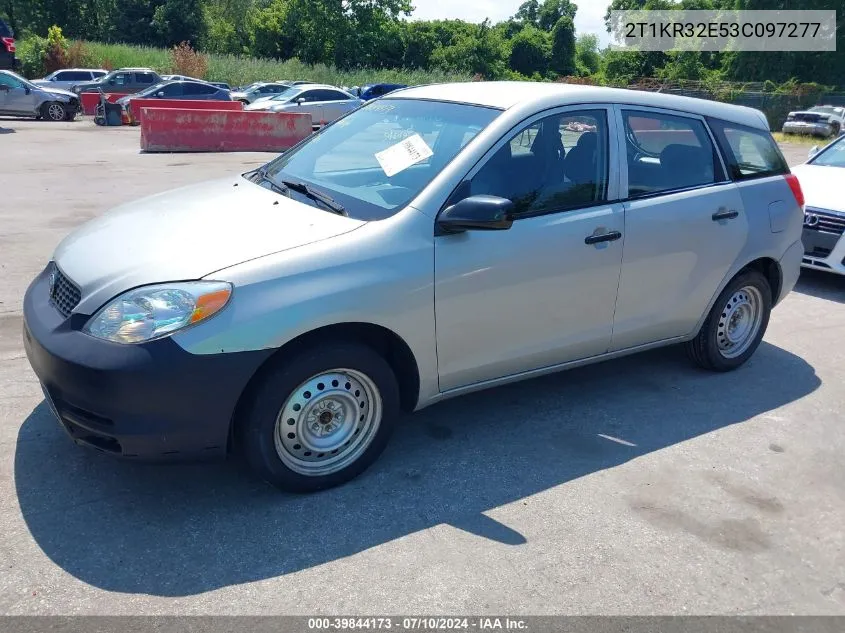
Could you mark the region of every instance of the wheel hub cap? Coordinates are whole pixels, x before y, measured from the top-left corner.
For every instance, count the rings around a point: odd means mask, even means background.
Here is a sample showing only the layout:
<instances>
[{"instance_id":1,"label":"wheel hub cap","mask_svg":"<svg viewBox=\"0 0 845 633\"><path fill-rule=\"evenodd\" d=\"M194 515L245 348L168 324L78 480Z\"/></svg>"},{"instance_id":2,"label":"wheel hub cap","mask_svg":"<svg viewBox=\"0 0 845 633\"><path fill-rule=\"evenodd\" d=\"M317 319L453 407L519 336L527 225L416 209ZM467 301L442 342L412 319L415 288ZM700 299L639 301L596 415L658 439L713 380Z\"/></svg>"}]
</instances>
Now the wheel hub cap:
<instances>
[{"instance_id":1,"label":"wheel hub cap","mask_svg":"<svg viewBox=\"0 0 845 633\"><path fill-rule=\"evenodd\" d=\"M733 358L744 353L753 342L759 331L762 321L762 297L758 289L749 285L737 291L731 296L723 309L717 330L717 342L720 353L726 358Z\"/></svg>"},{"instance_id":2,"label":"wheel hub cap","mask_svg":"<svg viewBox=\"0 0 845 633\"><path fill-rule=\"evenodd\" d=\"M361 372L347 369L335 369L314 376L297 387L283 405L276 422L275 445L278 456L289 468L301 474L314 476L330 474L351 464L366 450L379 427L382 409L380 393L372 380Z\"/></svg>"}]
</instances>

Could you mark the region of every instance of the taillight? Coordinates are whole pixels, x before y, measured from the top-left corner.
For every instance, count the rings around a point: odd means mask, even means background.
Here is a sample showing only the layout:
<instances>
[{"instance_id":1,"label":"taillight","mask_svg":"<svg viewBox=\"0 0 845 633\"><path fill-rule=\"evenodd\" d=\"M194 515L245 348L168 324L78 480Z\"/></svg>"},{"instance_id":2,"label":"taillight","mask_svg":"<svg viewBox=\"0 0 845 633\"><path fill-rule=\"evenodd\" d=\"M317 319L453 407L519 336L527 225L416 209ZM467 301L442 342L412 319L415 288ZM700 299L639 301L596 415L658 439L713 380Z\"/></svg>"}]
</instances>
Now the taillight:
<instances>
[{"instance_id":1,"label":"taillight","mask_svg":"<svg viewBox=\"0 0 845 633\"><path fill-rule=\"evenodd\" d=\"M15 39L11 37L2 37L1 39L6 48L7 52L12 53L16 51L15 43Z\"/></svg>"},{"instance_id":2,"label":"taillight","mask_svg":"<svg viewBox=\"0 0 845 633\"><path fill-rule=\"evenodd\" d=\"M803 208L805 204L805 198L798 178L794 174L790 173L785 175L785 178L797 203Z\"/></svg>"}]
</instances>

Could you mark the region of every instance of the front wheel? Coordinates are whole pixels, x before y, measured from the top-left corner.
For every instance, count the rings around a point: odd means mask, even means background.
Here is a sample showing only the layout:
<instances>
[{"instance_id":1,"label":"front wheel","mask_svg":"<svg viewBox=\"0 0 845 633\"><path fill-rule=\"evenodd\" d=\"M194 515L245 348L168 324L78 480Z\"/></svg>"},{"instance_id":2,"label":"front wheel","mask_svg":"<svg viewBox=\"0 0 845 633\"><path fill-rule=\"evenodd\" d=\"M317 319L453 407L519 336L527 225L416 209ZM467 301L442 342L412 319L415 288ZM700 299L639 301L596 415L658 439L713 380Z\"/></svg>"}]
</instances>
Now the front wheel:
<instances>
[{"instance_id":1,"label":"front wheel","mask_svg":"<svg viewBox=\"0 0 845 633\"><path fill-rule=\"evenodd\" d=\"M56 122L65 120L67 113L66 107L61 102L47 102L42 105L41 110L41 116L46 120L54 121Z\"/></svg>"},{"instance_id":2,"label":"front wheel","mask_svg":"<svg viewBox=\"0 0 845 633\"><path fill-rule=\"evenodd\" d=\"M310 492L339 485L361 474L383 451L392 432L399 414L399 392L396 378L390 366L377 352L364 344L339 342L309 349L271 368L252 394L252 402L243 419L238 421L241 447L247 462L259 476L279 488L293 492Z\"/></svg>"},{"instance_id":3,"label":"front wheel","mask_svg":"<svg viewBox=\"0 0 845 633\"><path fill-rule=\"evenodd\" d=\"M757 349L767 329L772 305L772 292L768 281L758 270L748 270L736 276L720 294L697 336L687 344L687 350L694 363L706 369L717 371L729 371L743 365Z\"/></svg>"}]
</instances>

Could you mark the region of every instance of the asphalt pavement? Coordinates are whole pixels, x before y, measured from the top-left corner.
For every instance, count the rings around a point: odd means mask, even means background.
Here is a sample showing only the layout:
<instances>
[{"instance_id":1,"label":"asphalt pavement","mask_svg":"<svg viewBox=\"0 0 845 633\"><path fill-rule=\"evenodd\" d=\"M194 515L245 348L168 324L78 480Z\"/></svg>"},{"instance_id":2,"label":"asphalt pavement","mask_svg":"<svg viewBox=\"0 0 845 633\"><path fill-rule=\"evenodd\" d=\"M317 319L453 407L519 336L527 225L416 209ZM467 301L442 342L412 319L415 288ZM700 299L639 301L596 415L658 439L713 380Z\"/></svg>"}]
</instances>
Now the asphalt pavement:
<instances>
[{"instance_id":1,"label":"asphalt pavement","mask_svg":"<svg viewBox=\"0 0 845 633\"><path fill-rule=\"evenodd\" d=\"M0 119L3 165L0 180L0 608L6 614L669 614L845 614L845 436L842 413L845 409L845 278L805 272L795 290L774 312L764 343L749 364L730 374L712 374L692 368L679 348L669 348L446 401L405 419L382 458L364 476L341 488L303 497L280 493L257 481L236 462L161 466L125 463L73 445L49 413L21 345L21 300L27 284L43 268L57 242L76 226L122 201L261 165L270 154L139 154L137 128L96 129L89 120L60 124ZM806 158L806 147L785 148L792 164Z\"/></svg>"}]
</instances>

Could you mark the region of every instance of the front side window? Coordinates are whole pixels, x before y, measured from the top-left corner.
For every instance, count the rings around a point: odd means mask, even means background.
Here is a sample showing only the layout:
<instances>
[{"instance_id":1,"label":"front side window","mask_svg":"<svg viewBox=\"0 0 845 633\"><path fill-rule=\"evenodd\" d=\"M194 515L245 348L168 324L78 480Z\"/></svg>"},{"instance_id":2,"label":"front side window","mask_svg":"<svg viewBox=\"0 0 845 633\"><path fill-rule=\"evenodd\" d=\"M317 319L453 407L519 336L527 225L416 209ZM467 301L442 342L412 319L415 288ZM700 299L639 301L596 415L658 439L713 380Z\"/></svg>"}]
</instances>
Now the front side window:
<instances>
[{"instance_id":1,"label":"front side window","mask_svg":"<svg viewBox=\"0 0 845 633\"><path fill-rule=\"evenodd\" d=\"M376 220L388 217L415 197L460 151L464 146L502 112L496 109L444 102L391 99L387 101L373 102L355 111L311 137L301 145L279 157L267 166L267 175L275 182L290 179L306 182L328 193L344 205L351 217L367 220Z\"/></svg>"},{"instance_id":2,"label":"front side window","mask_svg":"<svg viewBox=\"0 0 845 633\"><path fill-rule=\"evenodd\" d=\"M589 206L607 200L608 162L608 137L606 112L602 110L584 110L552 115L539 120L518 131L490 158L471 180L461 184L450 203L471 195L491 195L508 199L515 203L514 215L533 215Z\"/></svg>"},{"instance_id":3,"label":"front side window","mask_svg":"<svg viewBox=\"0 0 845 633\"><path fill-rule=\"evenodd\" d=\"M109 81L114 83L115 85L122 86L131 83L131 74L127 73L118 73Z\"/></svg>"},{"instance_id":4,"label":"front side window","mask_svg":"<svg viewBox=\"0 0 845 633\"><path fill-rule=\"evenodd\" d=\"M180 96L183 94L183 85L177 82L167 84L162 87L158 92L163 92L165 97L169 97Z\"/></svg>"},{"instance_id":5,"label":"front side window","mask_svg":"<svg viewBox=\"0 0 845 633\"><path fill-rule=\"evenodd\" d=\"M16 78L10 75L0 73L0 85L6 86L10 88L21 88L25 85Z\"/></svg>"},{"instance_id":6,"label":"front side window","mask_svg":"<svg viewBox=\"0 0 845 633\"><path fill-rule=\"evenodd\" d=\"M770 133L757 129L714 119L707 120L725 155L731 177L735 180L739 180L785 174L789 172L788 166Z\"/></svg>"},{"instance_id":7,"label":"front side window","mask_svg":"<svg viewBox=\"0 0 845 633\"><path fill-rule=\"evenodd\" d=\"M700 120L679 116L645 111L623 110L623 123L625 132L628 173L628 197L635 197L706 185L722 180L718 158L705 126Z\"/></svg>"}]
</instances>

